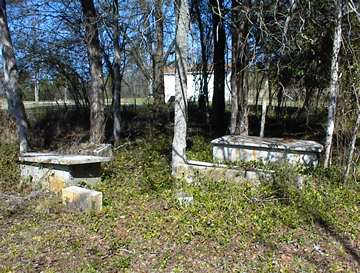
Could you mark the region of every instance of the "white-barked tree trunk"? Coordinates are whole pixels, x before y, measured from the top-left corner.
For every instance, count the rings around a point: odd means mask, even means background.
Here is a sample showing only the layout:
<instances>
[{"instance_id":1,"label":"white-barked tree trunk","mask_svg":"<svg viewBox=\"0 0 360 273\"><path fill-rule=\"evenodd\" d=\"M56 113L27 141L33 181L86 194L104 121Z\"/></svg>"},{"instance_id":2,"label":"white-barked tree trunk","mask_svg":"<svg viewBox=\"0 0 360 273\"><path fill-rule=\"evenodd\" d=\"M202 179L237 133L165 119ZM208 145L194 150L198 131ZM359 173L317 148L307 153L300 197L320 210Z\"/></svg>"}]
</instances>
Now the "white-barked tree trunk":
<instances>
[{"instance_id":1,"label":"white-barked tree trunk","mask_svg":"<svg viewBox=\"0 0 360 273\"><path fill-rule=\"evenodd\" d=\"M0 0L0 44L2 48L2 55L4 63L4 89L6 94L8 105L8 110L11 117L15 120L16 124L17 132L20 144L20 152L22 153L28 151L29 147L28 134L28 124L25 111L20 88L19 83L19 75L17 67L16 60L10 33L7 20L6 5L5 0Z\"/></svg>"},{"instance_id":2,"label":"white-barked tree trunk","mask_svg":"<svg viewBox=\"0 0 360 273\"><path fill-rule=\"evenodd\" d=\"M360 124L360 108L359 91L358 93L355 89L357 101L357 118L354 127L353 126L352 136L348 152L347 161L345 167L344 174L343 176L345 181L348 179L352 164L353 164L353 156L355 149L357 137L357 134L359 130Z\"/></svg>"},{"instance_id":3,"label":"white-barked tree trunk","mask_svg":"<svg viewBox=\"0 0 360 273\"><path fill-rule=\"evenodd\" d=\"M175 47L176 61L175 93L175 103L174 132L172 147L172 172L175 176L181 166L186 163L186 144L187 122L187 56L188 50L187 43L187 39L189 31L189 13L187 0L175 0L176 28L176 43Z\"/></svg>"},{"instance_id":4,"label":"white-barked tree trunk","mask_svg":"<svg viewBox=\"0 0 360 273\"><path fill-rule=\"evenodd\" d=\"M336 0L336 23L334 32L333 47L331 66L330 91L330 95L328 109L328 114L327 123L325 144L325 148L324 167L327 168L330 163L332 143L335 126L336 109L338 92L339 92L339 54L341 46L342 36L342 0Z\"/></svg>"},{"instance_id":5,"label":"white-barked tree trunk","mask_svg":"<svg viewBox=\"0 0 360 273\"><path fill-rule=\"evenodd\" d=\"M268 90L269 90L269 81L267 78L265 82L264 88L262 91L262 97L261 95L262 103L262 110L261 117L260 132L259 136L263 138L264 137L265 125L266 121L267 103L266 95Z\"/></svg>"}]
</instances>

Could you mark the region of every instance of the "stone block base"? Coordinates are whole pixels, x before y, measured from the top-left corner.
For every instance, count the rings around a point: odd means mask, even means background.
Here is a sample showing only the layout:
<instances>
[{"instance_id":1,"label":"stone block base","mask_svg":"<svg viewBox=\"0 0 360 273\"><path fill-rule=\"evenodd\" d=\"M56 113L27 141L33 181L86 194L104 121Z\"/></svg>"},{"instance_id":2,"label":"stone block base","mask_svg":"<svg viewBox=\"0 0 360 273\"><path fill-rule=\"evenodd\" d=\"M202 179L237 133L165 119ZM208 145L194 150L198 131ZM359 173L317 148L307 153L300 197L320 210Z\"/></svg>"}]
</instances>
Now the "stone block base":
<instances>
[{"instance_id":1,"label":"stone block base","mask_svg":"<svg viewBox=\"0 0 360 273\"><path fill-rule=\"evenodd\" d=\"M204 176L212 179L217 180L231 181L241 183L245 181L250 181L257 185L261 181L271 181L273 178L273 171L255 170L246 170L234 167L230 167L226 165L222 164L216 164L207 162L195 161L188 161L188 163L183 166L182 174L188 182L193 182L196 177Z\"/></svg>"},{"instance_id":2,"label":"stone block base","mask_svg":"<svg viewBox=\"0 0 360 273\"><path fill-rule=\"evenodd\" d=\"M30 163L26 164L24 163L20 165L21 175L22 179L30 179L33 185L52 192L61 192L63 188L70 186L76 185L83 182L90 184L93 184L101 180L101 168L100 163L94 163L83 165L68 165L70 166L55 164L38 164Z\"/></svg>"},{"instance_id":3,"label":"stone block base","mask_svg":"<svg viewBox=\"0 0 360 273\"><path fill-rule=\"evenodd\" d=\"M76 186L73 186L62 189L62 200L64 205L73 210L84 212L91 211L100 211L102 208L102 193L97 191L87 189Z\"/></svg>"}]
</instances>

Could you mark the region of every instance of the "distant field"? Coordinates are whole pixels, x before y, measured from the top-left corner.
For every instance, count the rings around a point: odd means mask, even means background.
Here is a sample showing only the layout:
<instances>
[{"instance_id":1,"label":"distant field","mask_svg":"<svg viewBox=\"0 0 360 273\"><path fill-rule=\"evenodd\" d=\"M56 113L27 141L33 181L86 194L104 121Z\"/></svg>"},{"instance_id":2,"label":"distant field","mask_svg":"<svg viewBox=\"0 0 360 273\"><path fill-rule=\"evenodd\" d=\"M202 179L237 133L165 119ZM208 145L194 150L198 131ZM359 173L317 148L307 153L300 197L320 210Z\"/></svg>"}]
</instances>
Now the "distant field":
<instances>
[{"instance_id":1,"label":"distant field","mask_svg":"<svg viewBox=\"0 0 360 273\"><path fill-rule=\"evenodd\" d=\"M30 101L24 101L25 108L28 109L43 107L60 106L65 104L69 106L75 105L75 102L72 100L67 100L66 102L62 100L58 100L60 101L42 101L38 102ZM150 98L122 98L121 103L123 105L140 105L152 103L152 99ZM0 109L3 109L1 110L7 109L7 103L5 99L1 99L0 102ZM111 105L111 100L107 100L105 105Z\"/></svg>"},{"instance_id":2,"label":"distant field","mask_svg":"<svg viewBox=\"0 0 360 273\"><path fill-rule=\"evenodd\" d=\"M72 100L67 100L66 102L62 100L57 100L59 101L42 101L38 102L32 101L24 101L25 108L28 109L43 107L60 106L65 104L68 106L72 106L76 103ZM121 101L121 105L137 105L152 104L154 99L150 98L122 98ZM297 101L287 101L286 103L286 107L300 107L302 104ZM7 103L5 99L0 99L0 109L5 110L3 109L7 109ZM250 98L248 104L249 105L255 105L255 100L254 100ZM110 99L106 101L106 105L111 105L111 99ZM261 101L259 101L257 105L261 105ZM273 105L276 105L276 102L274 100ZM230 102L226 102L228 103L226 104L230 106ZM211 101L210 104L211 106Z\"/></svg>"}]
</instances>

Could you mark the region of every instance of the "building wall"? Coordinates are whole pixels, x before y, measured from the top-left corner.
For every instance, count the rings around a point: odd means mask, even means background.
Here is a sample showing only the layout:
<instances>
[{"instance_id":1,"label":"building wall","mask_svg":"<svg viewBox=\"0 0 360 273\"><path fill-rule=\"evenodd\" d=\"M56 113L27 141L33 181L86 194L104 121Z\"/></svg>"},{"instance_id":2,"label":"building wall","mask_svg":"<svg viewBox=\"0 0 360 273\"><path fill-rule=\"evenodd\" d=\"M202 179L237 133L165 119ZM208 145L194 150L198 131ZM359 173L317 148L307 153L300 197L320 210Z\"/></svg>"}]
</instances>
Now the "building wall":
<instances>
[{"instance_id":1,"label":"building wall","mask_svg":"<svg viewBox=\"0 0 360 273\"><path fill-rule=\"evenodd\" d=\"M199 97L200 87L201 74L197 73L187 73L187 81L188 85L187 96L188 100L192 100L197 101L198 97ZM171 97L175 95L175 73L165 73L164 75L165 95L165 99L167 103ZM213 73L209 75L208 82L209 102L212 102L213 92L214 77ZM225 99L228 103L231 97L230 88L230 74L228 74L226 78L225 89Z\"/></svg>"}]
</instances>

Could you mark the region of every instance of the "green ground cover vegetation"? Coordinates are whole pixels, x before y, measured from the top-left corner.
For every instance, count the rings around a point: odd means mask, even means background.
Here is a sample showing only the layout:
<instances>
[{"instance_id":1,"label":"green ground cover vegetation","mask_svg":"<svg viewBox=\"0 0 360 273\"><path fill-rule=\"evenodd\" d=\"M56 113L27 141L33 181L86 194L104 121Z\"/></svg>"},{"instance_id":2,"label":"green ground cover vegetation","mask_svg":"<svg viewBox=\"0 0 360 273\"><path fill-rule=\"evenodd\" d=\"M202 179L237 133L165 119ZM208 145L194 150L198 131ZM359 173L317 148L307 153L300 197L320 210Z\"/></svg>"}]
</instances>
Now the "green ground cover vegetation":
<instances>
[{"instance_id":1,"label":"green ground cover vegetation","mask_svg":"<svg viewBox=\"0 0 360 273\"><path fill-rule=\"evenodd\" d=\"M312 178L307 180L302 191L294 186L294 171L288 167L277 168L275 182L257 185L247 182L240 184L201 178L194 185L172 177L169 160L171 138L166 134L153 130L151 134L140 136L123 144L116 152L114 161L104 166L102 182L94 187L105 195L103 212L84 214L69 212L62 206L58 196L43 194L20 209L13 211L2 208L0 212L0 272L358 272L359 260L360 227L359 206L360 202L359 185L350 181L346 184L341 182L339 172L335 167L325 171L320 168L312 172ZM26 184L19 184L19 174L16 164L16 146L0 144L0 191L25 195L31 190ZM192 147L188 156L203 160L209 160L208 141L203 137L191 136ZM195 197L192 205L181 206L175 197L177 191L183 191Z\"/></svg>"}]
</instances>

